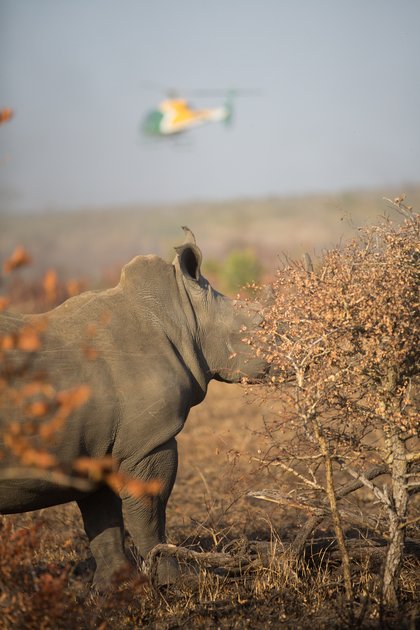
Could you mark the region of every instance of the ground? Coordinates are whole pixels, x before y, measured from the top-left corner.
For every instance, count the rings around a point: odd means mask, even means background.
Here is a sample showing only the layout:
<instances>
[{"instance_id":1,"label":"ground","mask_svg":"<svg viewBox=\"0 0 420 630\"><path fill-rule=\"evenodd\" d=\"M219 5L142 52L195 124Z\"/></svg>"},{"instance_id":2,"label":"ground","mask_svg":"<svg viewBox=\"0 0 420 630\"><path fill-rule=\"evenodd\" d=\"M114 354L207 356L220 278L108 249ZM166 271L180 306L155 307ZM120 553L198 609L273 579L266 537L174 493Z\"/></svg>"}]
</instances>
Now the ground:
<instances>
[{"instance_id":1,"label":"ground","mask_svg":"<svg viewBox=\"0 0 420 630\"><path fill-rule=\"evenodd\" d=\"M94 568L78 511L74 503L27 514L3 517L2 551L15 544L15 555L10 557L0 579L4 592L0 597L0 628L130 628L143 627L164 629L201 626L205 628L309 628L343 628L353 624L343 600L338 565L287 567L286 556L274 561L256 574L244 572L233 577L203 566L198 576L188 578L179 589L157 593L144 583L105 597L92 596L89 586ZM191 412L184 430L178 437L180 461L178 478L168 508L168 542L201 552L245 549L248 541L273 540L278 547L290 540L306 518L303 514L284 510L272 503L251 501L245 496L247 490L265 487L274 481L267 472L257 470L250 458L265 446L260 433L267 408L249 402L241 386L212 383L206 400ZM396 616L388 616L384 628L414 628L416 612L413 602L413 576L416 570L412 560L405 567L407 588L404 607ZM360 627L379 627L378 608L372 604ZM24 553L16 544L16 534L26 533ZM362 616L363 602L356 605L356 615ZM12 579L22 581L13 588L9 587ZM33 540L29 534L38 523ZM54 609L53 601L60 602Z\"/></svg>"}]
</instances>

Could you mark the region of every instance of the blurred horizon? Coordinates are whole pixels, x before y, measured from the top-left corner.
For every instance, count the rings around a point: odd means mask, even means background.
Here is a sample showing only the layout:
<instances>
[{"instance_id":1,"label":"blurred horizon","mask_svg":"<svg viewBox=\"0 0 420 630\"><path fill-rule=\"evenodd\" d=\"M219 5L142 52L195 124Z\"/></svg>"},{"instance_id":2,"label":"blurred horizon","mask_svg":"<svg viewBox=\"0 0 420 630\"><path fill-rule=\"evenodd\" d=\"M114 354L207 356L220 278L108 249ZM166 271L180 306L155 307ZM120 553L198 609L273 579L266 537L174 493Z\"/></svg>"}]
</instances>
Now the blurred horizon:
<instances>
[{"instance_id":1,"label":"blurred horizon","mask_svg":"<svg viewBox=\"0 0 420 630\"><path fill-rule=\"evenodd\" d=\"M413 194L416 202L420 193L420 182L407 182L403 184L392 184L383 188L372 186L332 189L291 193L260 195L247 195L222 198L196 198L174 201L142 201L89 204L87 203L72 207L61 206L58 204L53 206L21 208L17 209L0 203L0 217L21 219L40 216L71 214L78 215L88 214L94 217L100 215L137 212L146 214L155 212L164 214L168 212L181 212L193 213L195 208L202 212L203 207L214 208L236 208L243 204L247 206L251 205L255 207L271 204L281 206L289 204L296 205L301 200L307 205L308 201L316 200L327 205L340 199L353 199L376 198L378 205L382 200L391 199L400 195L407 195L410 199Z\"/></svg>"},{"instance_id":2,"label":"blurred horizon","mask_svg":"<svg viewBox=\"0 0 420 630\"><path fill-rule=\"evenodd\" d=\"M71 212L58 212L6 213L0 214L0 263L10 255L15 247L23 246L34 262L26 274L38 276L54 268L61 278L92 278L98 280L105 277L114 282L122 266L136 255L156 254L169 261L173 260L174 246L182 243L184 236L181 226L186 225L194 232L204 257L205 274L207 263L213 269L221 266L232 254L249 252L268 274L274 272L283 257L300 258L304 252L317 254L358 236L358 228L376 223L387 216L398 223L402 218L391 201L402 193L407 193L406 203L416 208L420 208L420 186L412 188L347 192L340 194L306 195L259 199L244 199L222 202L212 201L148 207L124 206L91 209L87 208Z\"/></svg>"},{"instance_id":3,"label":"blurred horizon","mask_svg":"<svg viewBox=\"0 0 420 630\"><path fill-rule=\"evenodd\" d=\"M108 0L38 0L0 0L0 107L13 107L16 116L0 128L0 215L88 209L173 207L182 204L280 199L312 195L338 195L381 190L385 195L417 187L420 182L420 83L420 41L416 30L420 20L420 4L414 0L357 0L349 5L328 0L281 3L274 0L197 3L190 0L148 2L128 0L118 3ZM254 96L234 99L234 122L230 129L219 123L192 130L176 138L147 141L138 133L142 118L162 100L168 88L188 97L196 88L220 91L220 97L193 97L195 107L218 107L231 88L259 90Z\"/></svg>"}]
</instances>

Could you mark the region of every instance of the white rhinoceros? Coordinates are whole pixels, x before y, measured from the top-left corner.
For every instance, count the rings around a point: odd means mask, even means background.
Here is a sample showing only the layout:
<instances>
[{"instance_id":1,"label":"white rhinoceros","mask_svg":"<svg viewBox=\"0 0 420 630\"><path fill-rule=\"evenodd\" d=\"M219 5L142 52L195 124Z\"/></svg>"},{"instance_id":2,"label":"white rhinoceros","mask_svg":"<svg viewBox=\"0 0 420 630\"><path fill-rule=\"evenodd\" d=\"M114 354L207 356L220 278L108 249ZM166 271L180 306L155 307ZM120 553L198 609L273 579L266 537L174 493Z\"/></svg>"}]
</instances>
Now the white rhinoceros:
<instances>
[{"instance_id":1,"label":"white rhinoceros","mask_svg":"<svg viewBox=\"0 0 420 630\"><path fill-rule=\"evenodd\" d=\"M73 412L55 438L51 450L64 467L79 457L99 458L110 455L118 461L120 472L140 480L159 479L162 491L156 496L137 499L123 490L118 497L108 486L100 484L88 493L48 482L43 477L6 479L0 475L0 514L25 512L75 500L79 506L96 565L94 586L101 588L109 583L114 572L125 565L123 507L127 528L143 559L156 544L165 542L165 510L177 473L177 446L175 437L183 427L191 407L204 400L210 379L237 382L243 377L260 379L267 366L254 356L250 346L243 341L244 325L250 330L261 322L261 317L256 310L227 298L214 290L200 272L201 253L191 232L185 227L186 242L176 249L176 257L171 265L157 256L138 256L123 268L119 284L114 288L102 291L89 291L68 300L43 316L47 321L41 349L35 353L31 365L31 374L45 370L56 391L67 390L80 384L89 385L90 396L86 404ZM39 321L40 315L17 316L3 313L0 318L0 334ZM177 571L174 561L167 560L158 568L161 582L173 580ZM95 358L86 355L86 335L95 349ZM2 413L3 428L11 417ZM0 443L0 452L8 450Z\"/></svg>"}]
</instances>

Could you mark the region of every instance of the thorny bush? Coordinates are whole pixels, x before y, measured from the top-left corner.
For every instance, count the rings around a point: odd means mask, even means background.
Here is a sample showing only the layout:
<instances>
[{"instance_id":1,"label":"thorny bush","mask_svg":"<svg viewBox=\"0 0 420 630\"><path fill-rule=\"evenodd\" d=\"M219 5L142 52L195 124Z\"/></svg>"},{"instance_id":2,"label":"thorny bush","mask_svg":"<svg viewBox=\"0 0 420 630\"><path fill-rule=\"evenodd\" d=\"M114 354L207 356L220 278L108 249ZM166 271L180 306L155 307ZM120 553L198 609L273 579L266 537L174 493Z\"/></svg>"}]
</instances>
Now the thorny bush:
<instances>
[{"instance_id":1,"label":"thorny bush","mask_svg":"<svg viewBox=\"0 0 420 630\"><path fill-rule=\"evenodd\" d=\"M293 495L303 508L316 508L327 494L334 524L340 531L346 513L337 507L337 483L356 479L372 496L364 508L374 512L362 514L367 525L374 522L389 540L383 575L383 597L386 604L397 606L398 584L406 528L419 517L410 513L409 498L419 489L419 478L416 467L419 460L419 415L414 402L419 373L419 290L420 282L419 215L405 205L403 197L393 201L403 216L403 222L383 221L378 225L362 229L358 239L326 253L316 264L287 263L279 272L273 286L273 302L267 310L263 327L250 341L271 365L272 381L268 398L277 401L278 410L273 421L267 424L268 447L262 464L280 466L298 482ZM389 473L388 481L381 487L366 471L381 464L386 466L376 470ZM350 571L347 571L347 594L351 596ZM289 442L284 440L285 429L293 434Z\"/></svg>"}]
</instances>

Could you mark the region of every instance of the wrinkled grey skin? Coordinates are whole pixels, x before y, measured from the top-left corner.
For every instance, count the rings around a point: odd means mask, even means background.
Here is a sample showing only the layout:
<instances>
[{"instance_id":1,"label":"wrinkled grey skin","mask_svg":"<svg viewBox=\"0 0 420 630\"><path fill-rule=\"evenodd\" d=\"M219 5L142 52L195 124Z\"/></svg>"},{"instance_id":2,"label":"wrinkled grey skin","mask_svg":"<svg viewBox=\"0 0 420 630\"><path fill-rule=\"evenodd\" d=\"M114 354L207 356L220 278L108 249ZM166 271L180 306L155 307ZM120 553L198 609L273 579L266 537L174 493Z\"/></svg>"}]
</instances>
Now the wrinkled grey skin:
<instances>
[{"instance_id":1,"label":"wrinkled grey skin","mask_svg":"<svg viewBox=\"0 0 420 630\"><path fill-rule=\"evenodd\" d=\"M78 503L97 568L93 585L100 589L109 583L114 572L125 565L123 508L126 525L143 559L156 544L165 542L165 509L177 473L177 451L176 436L183 427L190 409L204 399L209 381L213 378L230 382L237 382L244 376L254 379L262 377L266 366L252 355L250 348L242 341L244 324L249 330L262 320L256 313L217 293L200 273L201 253L191 232L185 228L187 236L171 265L156 256L138 256L124 267L118 286L109 290L87 292L68 300L42 317L47 319L42 348L35 358L33 370L46 369L50 380L58 392L84 383L89 385L91 393L89 401L71 415L53 446L53 451L64 466L80 456L101 457L111 454L119 463L120 471L142 480L159 479L163 488L158 496L135 499L123 490L119 497L104 485L85 493L37 479L0 480L0 514L18 513L42 508L74 500ZM0 320L0 334L29 322L36 322L41 316L15 316L3 314ZM174 580L177 572L174 561L167 561L158 568L162 583ZM95 360L86 357L86 344L95 347L97 355ZM3 415L3 423L11 417Z\"/></svg>"}]
</instances>

